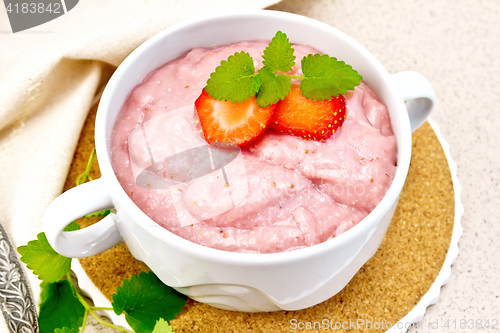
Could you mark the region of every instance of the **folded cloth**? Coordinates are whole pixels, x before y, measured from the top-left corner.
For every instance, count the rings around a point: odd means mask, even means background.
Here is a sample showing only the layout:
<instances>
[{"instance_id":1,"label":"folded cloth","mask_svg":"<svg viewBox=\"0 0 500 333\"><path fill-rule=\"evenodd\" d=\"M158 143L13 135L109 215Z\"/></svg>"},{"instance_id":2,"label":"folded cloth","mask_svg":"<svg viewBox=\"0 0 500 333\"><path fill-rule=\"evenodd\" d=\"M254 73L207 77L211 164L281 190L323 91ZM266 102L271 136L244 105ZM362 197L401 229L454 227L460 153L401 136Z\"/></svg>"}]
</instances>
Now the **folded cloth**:
<instances>
[{"instance_id":1,"label":"folded cloth","mask_svg":"<svg viewBox=\"0 0 500 333\"><path fill-rule=\"evenodd\" d=\"M72 9L63 15L42 25L17 33L12 33L6 11L0 11L0 220L14 249L34 239L42 229L41 220L47 206L61 193L83 123L96 95L109 78L112 72L130 52L154 34L180 21L197 16L234 10L260 9L278 2L280 0L193 0L189 1L165 0L134 1L128 0L82 0ZM34 304L40 304L40 280L21 264L33 294ZM0 332L9 332L4 316L0 316ZM6 301L0 294L0 303ZM7 314L9 322L13 319Z\"/></svg>"}]
</instances>

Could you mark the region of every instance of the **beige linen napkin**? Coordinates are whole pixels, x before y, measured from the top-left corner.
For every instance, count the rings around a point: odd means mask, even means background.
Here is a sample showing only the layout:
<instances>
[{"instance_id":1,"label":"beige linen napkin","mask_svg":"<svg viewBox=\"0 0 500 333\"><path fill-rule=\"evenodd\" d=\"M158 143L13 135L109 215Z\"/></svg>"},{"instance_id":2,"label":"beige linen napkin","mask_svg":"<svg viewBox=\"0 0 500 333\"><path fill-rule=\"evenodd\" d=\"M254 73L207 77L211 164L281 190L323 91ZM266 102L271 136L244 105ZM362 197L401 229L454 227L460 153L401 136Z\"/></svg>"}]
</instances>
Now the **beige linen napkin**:
<instances>
[{"instance_id":1,"label":"beige linen napkin","mask_svg":"<svg viewBox=\"0 0 500 333\"><path fill-rule=\"evenodd\" d=\"M170 0L127 1L123 0L81 0L76 7L62 16L44 24L22 32L12 33L5 9L0 4L0 221L11 241L14 249L34 239L42 229L41 220L46 207L61 193L67 173L83 123L96 95L108 79L112 70L118 66L130 52L151 36L169 26L186 19L222 11L260 9L280 1L278 0L196 0L190 1ZM39 304L40 280L22 265L37 305ZM0 314L0 332L8 332L5 319Z\"/></svg>"}]
</instances>

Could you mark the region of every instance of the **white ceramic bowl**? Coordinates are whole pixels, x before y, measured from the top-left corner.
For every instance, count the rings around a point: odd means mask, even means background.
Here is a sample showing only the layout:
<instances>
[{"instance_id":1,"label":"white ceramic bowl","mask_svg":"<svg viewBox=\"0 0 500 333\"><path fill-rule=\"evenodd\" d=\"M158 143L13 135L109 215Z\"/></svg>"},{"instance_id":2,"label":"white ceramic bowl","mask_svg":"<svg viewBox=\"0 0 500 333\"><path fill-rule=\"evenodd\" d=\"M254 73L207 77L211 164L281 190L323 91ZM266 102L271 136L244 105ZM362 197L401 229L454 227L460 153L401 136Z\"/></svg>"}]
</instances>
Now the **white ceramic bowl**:
<instances>
[{"instance_id":1,"label":"white ceramic bowl","mask_svg":"<svg viewBox=\"0 0 500 333\"><path fill-rule=\"evenodd\" d=\"M163 282L194 299L220 308L244 311L298 310L318 304L339 292L367 260L373 256L383 239L395 209L408 171L411 154L411 133L424 122L435 104L435 95L428 81L420 73L404 72L390 76L371 53L351 38L330 26L308 18L288 13L268 11L257 11L244 13L228 14L190 21L162 31L137 48L116 70L105 89L98 108L95 132L96 150L102 177L65 192L50 205L44 216L44 229L50 243L57 252L69 257L82 257L94 255L124 241L133 255L147 264ZM278 30L285 32L292 42L311 46L352 65L376 92L388 107L394 132L397 138L398 164L393 183L377 207L363 220L351 229L335 238L311 247L290 252L270 254L247 254L228 252L205 247L183 239L160 227L137 207L121 187L112 169L110 161L110 139L115 120L131 90L151 71L195 47L204 47L234 43L242 40L271 39ZM106 208L115 208L116 211L94 225L78 231L63 232L63 228L72 221L86 214Z\"/></svg>"}]
</instances>

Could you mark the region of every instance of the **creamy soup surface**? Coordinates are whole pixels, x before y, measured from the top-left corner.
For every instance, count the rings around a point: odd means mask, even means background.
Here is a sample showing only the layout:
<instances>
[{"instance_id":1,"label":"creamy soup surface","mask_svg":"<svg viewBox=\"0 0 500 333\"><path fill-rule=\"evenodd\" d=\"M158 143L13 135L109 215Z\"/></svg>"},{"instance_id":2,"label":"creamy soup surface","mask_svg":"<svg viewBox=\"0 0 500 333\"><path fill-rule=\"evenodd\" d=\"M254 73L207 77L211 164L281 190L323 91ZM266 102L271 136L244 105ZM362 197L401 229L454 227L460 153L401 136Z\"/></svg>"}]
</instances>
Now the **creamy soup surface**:
<instances>
[{"instance_id":1,"label":"creamy soup surface","mask_svg":"<svg viewBox=\"0 0 500 333\"><path fill-rule=\"evenodd\" d=\"M138 174L154 162L191 148L206 145L195 115L194 103L202 91L211 72L224 60L236 52L245 51L253 57L256 69L262 67L261 56L268 42L250 41L214 48L196 48L150 73L131 93L119 114L112 133L111 148L112 166L119 181L126 192L139 208L160 226L185 239L204 246L227 251L250 253L270 253L290 251L318 244L346 232L369 214L382 199L392 182L396 169L397 145L386 106L369 86L363 82L353 90L346 94L346 120L333 136L322 142L306 140L292 136L276 133L269 129L255 141L242 148L237 158L224 168L225 175L220 169L197 179L175 184L162 189L152 189L137 183ZM300 73L300 58L319 51L303 45L294 45L296 62L293 72ZM162 143L168 141L169 149L160 147Z\"/></svg>"}]
</instances>

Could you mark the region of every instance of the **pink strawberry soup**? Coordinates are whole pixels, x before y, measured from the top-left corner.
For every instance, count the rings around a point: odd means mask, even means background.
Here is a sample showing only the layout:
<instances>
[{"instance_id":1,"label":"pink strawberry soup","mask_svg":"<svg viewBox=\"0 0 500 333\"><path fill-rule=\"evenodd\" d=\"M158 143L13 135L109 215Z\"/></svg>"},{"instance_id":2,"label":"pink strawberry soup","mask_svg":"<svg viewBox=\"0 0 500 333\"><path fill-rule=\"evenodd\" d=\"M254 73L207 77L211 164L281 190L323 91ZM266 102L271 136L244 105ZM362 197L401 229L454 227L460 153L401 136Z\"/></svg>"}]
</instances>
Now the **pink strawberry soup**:
<instances>
[{"instance_id":1,"label":"pink strawberry soup","mask_svg":"<svg viewBox=\"0 0 500 333\"><path fill-rule=\"evenodd\" d=\"M195 116L194 103L204 87L209 76L220 63L236 52L245 51L253 57L256 70L262 66L261 54L269 42L254 41L213 48L197 48L151 72L130 94L115 123L111 143L113 169L122 187L139 208L160 226L181 237L198 244L227 251L251 253L271 253L296 250L326 241L350 229L371 212L384 196L392 181L396 168L397 148L387 109L371 88L364 82L346 94L346 121L333 136L322 142L310 141L268 130L256 140L232 154L237 155L223 167L215 167L214 150L208 159L198 158L209 151ZM192 151L203 153L193 155L176 170L200 170L205 162L213 172L201 172L186 180L176 182L167 165L188 150ZM307 54L319 52L306 46L294 45L296 62L293 72L300 72L300 59ZM164 177L163 188L157 184L149 183L144 171L156 162L156 175Z\"/></svg>"}]
</instances>

